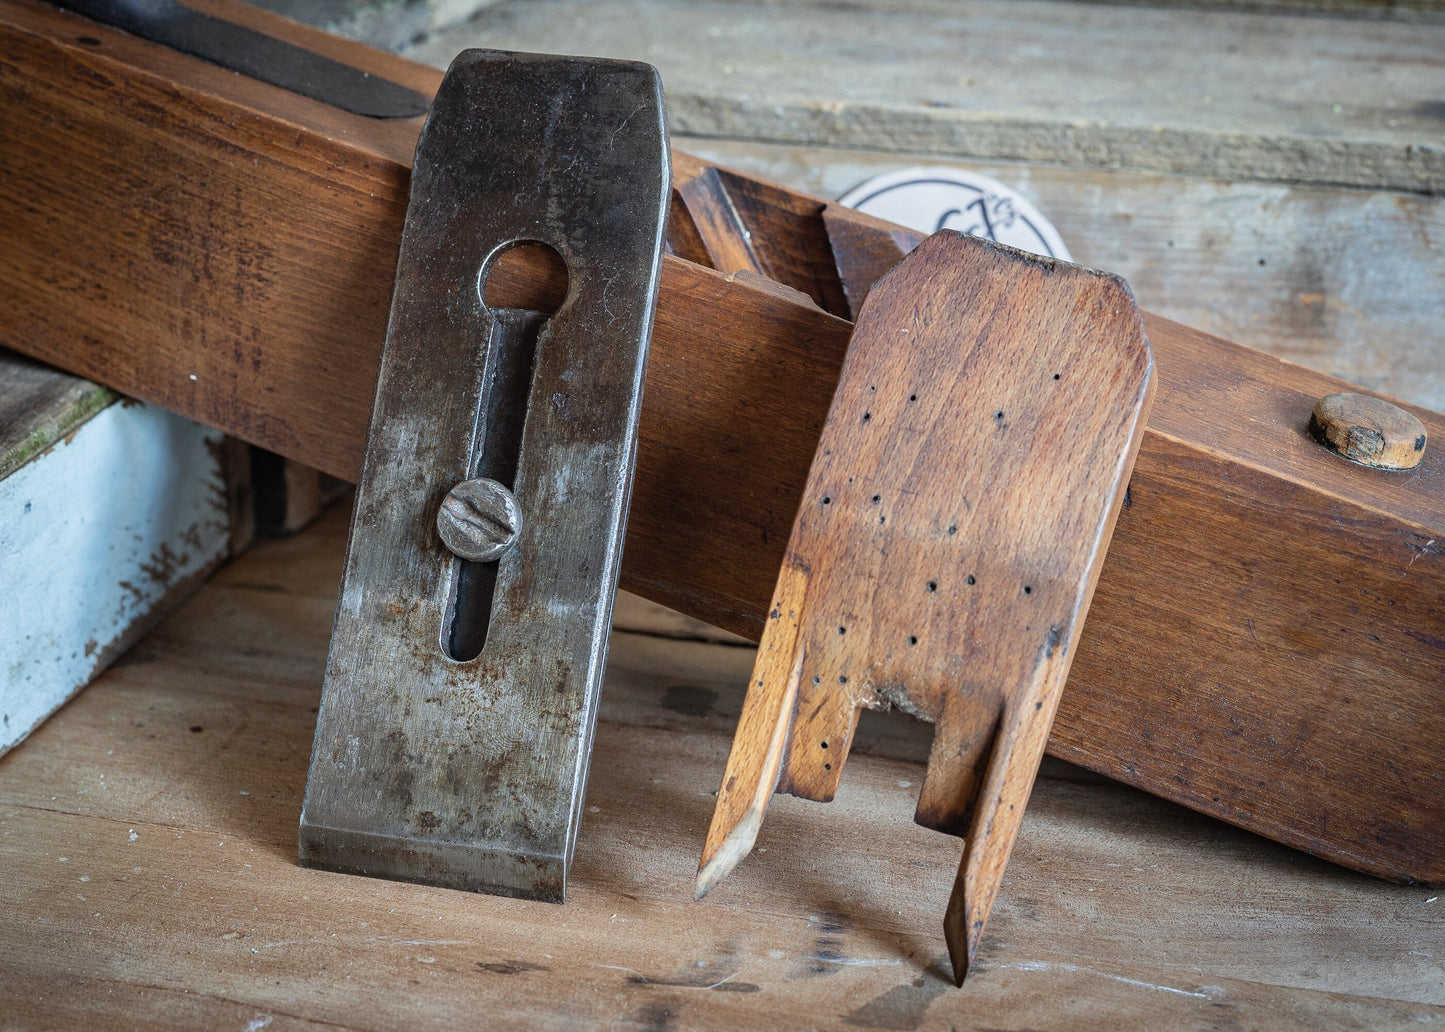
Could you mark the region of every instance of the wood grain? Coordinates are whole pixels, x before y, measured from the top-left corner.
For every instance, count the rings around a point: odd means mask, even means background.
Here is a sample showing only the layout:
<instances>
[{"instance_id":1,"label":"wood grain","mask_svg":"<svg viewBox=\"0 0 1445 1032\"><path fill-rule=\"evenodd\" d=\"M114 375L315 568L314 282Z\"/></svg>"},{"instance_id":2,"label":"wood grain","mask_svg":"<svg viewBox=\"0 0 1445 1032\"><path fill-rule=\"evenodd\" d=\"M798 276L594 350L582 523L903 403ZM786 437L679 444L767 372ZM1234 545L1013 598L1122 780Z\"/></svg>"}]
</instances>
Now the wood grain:
<instances>
[{"instance_id":1,"label":"wood grain","mask_svg":"<svg viewBox=\"0 0 1445 1032\"><path fill-rule=\"evenodd\" d=\"M1057 762L1042 771L967 991L951 992L935 925L957 863L956 841L914 825L908 816L923 764L856 753L841 796L829 809L779 796L756 854L717 897L697 905L689 898L697 848L739 709L752 650L624 633L614 637L571 898L561 907L302 869L295 865L295 832L345 544L344 508L295 538L263 542L208 582L191 602L0 764L0 854L7 904L0 908L0 1023L11 1029L341 1029L371 1032L475 1024L550 1029L836 1028L840 1029L1117 1028L1385 1029L1445 1018L1439 951L1445 920L1440 894L1370 880ZM906 718L866 713L863 722L914 724Z\"/></svg>"},{"instance_id":2,"label":"wood grain","mask_svg":"<svg viewBox=\"0 0 1445 1032\"><path fill-rule=\"evenodd\" d=\"M489 5L490 0L453 0L447 4L399 6L380 0L265 0L260 6L336 34L384 49L398 51L437 30L455 27ZM1415 21L1445 21L1445 4L1438 0L1117 0L1149 7L1172 6L1262 12L1344 15L1361 18ZM914 10L924 8L924 3L913 3Z\"/></svg>"},{"instance_id":3,"label":"wood grain","mask_svg":"<svg viewBox=\"0 0 1445 1032\"><path fill-rule=\"evenodd\" d=\"M99 385L63 373L7 351L0 350L0 479L4 478L55 444L116 398L114 393Z\"/></svg>"},{"instance_id":4,"label":"wood grain","mask_svg":"<svg viewBox=\"0 0 1445 1032\"><path fill-rule=\"evenodd\" d=\"M1316 441L1350 460L1378 469L1405 470L1414 468L1422 457L1427 441L1426 429L1419 420L1394 404L1378 398L1352 393L1338 393L1325 396L1313 408L1308 429Z\"/></svg>"},{"instance_id":5,"label":"wood grain","mask_svg":"<svg viewBox=\"0 0 1445 1032\"><path fill-rule=\"evenodd\" d=\"M1438 193L1445 184L1445 150L1440 150L1439 99L1445 92L1445 23L1419 24L1133 4L1053 3L1021 11L1003 0L970 0L949 4L917 0L823 7L807 0L786 0L761 6L741 0L688 4L664 0L561 0L547 5L501 0L463 23L430 35L406 53L440 65L465 46L488 46L649 60L669 84L671 125L678 134L820 146L845 146L1090 168L1111 167L1222 179L1253 179Z\"/></svg>"},{"instance_id":6,"label":"wood grain","mask_svg":"<svg viewBox=\"0 0 1445 1032\"><path fill-rule=\"evenodd\" d=\"M1050 743L1052 752L1291 844L1388 878L1445 882L1445 795L1438 742L1445 738L1445 505L1445 460L1432 445L1415 471L1402 477L1353 467L1318 447L1303 430L1315 400L1349 385L1146 314L1160 387L1125 508ZM347 116L26 0L0 3L0 139L25 143L0 147L0 300L7 313L5 344L234 433L329 472L354 480L365 433L417 124L381 123ZM665 605L750 637L758 637L852 324L809 303L676 257L667 258L648 374L623 585ZM849 312L875 269L906 240L817 200L789 202L776 217L791 226L812 206L825 226ZM216 7L418 89L435 90L437 72L220 1ZM753 237L769 235L767 192L749 195ZM1445 440L1445 419L1413 407L1433 440ZM702 256L695 234L673 250Z\"/></svg>"},{"instance_id":7,"label":"wood grain","mask_svg":"<svg viewBox=\"0 0 1445 1032\"><path fill-rule=\"evenodd\" d=\"M1123 281L946 231L930 237L875 285L861 311L795 521L699 869L699 892L706 892L752 847L773 788L823 802L835 797L861 708L899 708L935 724L933 747L914 817L920 824L967 837L967 843L944 922L955 979L961 984L977 951L1018 830L1137 451L1153 388L1152 358L1133 299Z\"/></svg>"},{"instance_id":8,"label":"wood grain","mask_svg":"<svg viewBox=\"0 0 1445 1032\"><path fill-rule=\"evenodd\" d=\"M223 435L155 407L121 399L95 384L6 355L0 357L0 438L10 437L9 456L20 460L0 476L0 747L2 756L120 656L195 590L227 557L235 538L230 474ZM27 392L32 423L25 425Z\"/></svg>"},{"instance_id":9,"label":"wood grain","mask_svg":"<svg viewBox=\"0 0 1445 1032\"><path fill-rule=\"evenodd\" d=\"M706 160L822 197L838 197L873 176L911 166L949 166L989 175L1019 192L1048 215L1078 263L1123 275L1144 310L1435 411L1445 410L1445 368L1437 352L1438 328L1445 320L1445 267L1434 248L1445 235L1445 197L1395 191L1150 173L1129 169L939 157L902 140L890 151L675 136L674 145Z\"/></svg>"}]
</instances>

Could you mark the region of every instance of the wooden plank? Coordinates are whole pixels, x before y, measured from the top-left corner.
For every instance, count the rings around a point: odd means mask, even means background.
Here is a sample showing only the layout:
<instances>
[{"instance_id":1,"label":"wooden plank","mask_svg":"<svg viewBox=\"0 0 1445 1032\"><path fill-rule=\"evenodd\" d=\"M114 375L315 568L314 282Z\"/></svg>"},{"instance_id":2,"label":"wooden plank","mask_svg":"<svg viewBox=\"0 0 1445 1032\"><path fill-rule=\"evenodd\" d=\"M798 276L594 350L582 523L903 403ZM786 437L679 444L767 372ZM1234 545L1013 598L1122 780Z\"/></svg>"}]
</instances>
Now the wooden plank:
<instances>
[{"instance_id":1,"label":"wooden plank","mask_svg":"<svg viewBox=\"0 0 1445 1032\"><path fill-rule=\"evenodd\" d=\"M422 34L462 23L490 4L493 0L452 0L423 4L397 4L379 0L265 0L257 5L331 33L384 49L399 50L420 38ZM1117 3L1130 3L1153 8L1175 6L1219 8L1261 12L1316 14L1411 21L1445 21L1445 4L1438 0L1111 0Z\"/></svg>"},{"instance_id":2,"label":"wooden plank","mask_svg":"<svg viewBox=\"0 0 1445 1032\"><path fill-rule=\"evenodd\" d=\"M465 23L430 35L406 54L436 65L468 45L645 59L658 66L668 84L671 123L676 133L1076 165L1439 193L1445 186L1445 149L1439 146L1439 98L1445 94L1445 24L1302 18L1293 15L1068 3L1033 3L1026 18L1003 0L846 5L821 11L815 3L676 2L649 0L596 4L578 0L541 5L515 0L490 6Z\"/></svg>"},{"instance_id":3,"label":"wooden plank","mask_svg":"<svg viewBox=\"0 0 1445 1032\"><path fill-rule=\"evenodd\" d=\"M956 165L992 176L1023 194L1054 222L1078 262L1122 274L1145 310L1436 411L1445 410L1445 364L1439 362L1437 328L1445 317L1445 268L1433 243L1445 237L1445 198L1418 194L1156 174L1127 170L942 158L914 152L897 153L674 136L675 145L703 158L822 197L837 197L875 174L916 165Z\"/></svg>"},{"instance_id":4,"label":"wooden plank","mask_svg":"<svg viewBox=\"0 0 1445 1032\"><path fill-rule=\"evenodd\" d=\"M52 353L58 364L321 468L355 479L390 291L357 281L358 270L390 283L405 205L407 171L420 121L384 122L354 117L35 3L5 40L4 60L16 67L47 67L81 87L72 100L6 76L4 138L27 143L4 148L0 170L7 187L0 214L8 244L0 263L6 298L16 303L5 342L20 351ZM312 31L299 38L329 56L366 49ZM349 274L322 282L312 270L327 267L319 255L340 246ZM277 93L296 109L282 124L306 126L306 133L277 138ZM144 342L145 366L106 353L118 341ZM439 75L416 68L404 84L433 91ZM87 228L115 218L124 227L98 237ZM282 354L269 344L279 340L311 342ZM84 262L57 262L57 255L84 250ZM358 66L380 73L383 66L362 56ZM60 329L75 335L67 345L57 340Z\"/></svg>"},{"instance_id":5,"label":"wooden plank","mask_svg":"<svg viewBox=\"0 0 1445 1032\"><path fill-rule=\"evenodd\" d=\"M802 800L779 799L756 863L737 873L729 899L692 904L690 878L751 650L622 634L614 642L571 901L560 907L300 869L294 862L295 830L345 536L346 513L338 510L301 536L262 543L205 585L199 595L71 706L0 763L0 851L7 874L7 906L0 909L0 1009L8 1028L205 1027L396 1029L470 1022L480 1012L498 1026L687 1029L715 1027L907 1028L1154 1028L1372 1029L1445 1019L1438 941L1445 935L1445 907L1438 894L1353 875L1118 785L1043 774L967 994L948 989L935 921L951 880L956 844L907 820L922 765L858 755L843 794L827 813Z\"/></svg>"},{"instance_id":6,"label":"wooden plank","mask_svg":"<svg viewBox=\"0 0 1445 1032\"><path fill-rule=\"evenodd\" d=\"M1158 7L1184 6L1229 9L1256 12L1270 12L1323 15L1339 15L1364 18L1386 18L1404 21L1445 21L1445 4L1437 0L1109 0L1113 2Z\"/></svg>"},{"instance_id":7,"label":"wooden plank","mask_svg":"<svg viewBox=\"0 0 1445 1032\"><path fill-rule=\"evenodd\" d=\"M1445 641L1445 522L1440 503L1445 454L1431 447L1419 471L1400 477L1360 470L1319 449L1302 431L1315 400L1343 384L1157 318L1146 318L1161 385L1136 472L1134 506L1123 513L1050 749L1290 843L1387 877L1445 881L1445 792L1440 791ZM415 124L365 121L183 58L28 0L4 0L0 135L27 145L0 148L0 292L14 346L342 476L355 477L375 376ZM756 638L852 325L789 293L673 258L666 261L646 393L623 585L690 615ZM830 304L816 278L816 241L866 263L900 253L887 230L790 194L778 187L737 192L760 240L772 223L819 233L791 262L792 286ZM236 7L238 13L420 89L435 87L435 72ZM1445 440L1445 419L1417 409L1433 440ZM677 182L703 166L676 156ZM1367 707L1357 684L1379 685Z\"/></svg>"},{"instance_id":8,"label":"wooden plank","mask_svg":"<svg viewBox=\"0 0 1445 1032\"><path fill-rule=\"evenodd\" d=\"M108 389L0 351L0 628L0 755L7 751L119 656L189 593L230 552L233 522L223 435L160 409L120 398Z\"/></svg>"},{"instance_id":9,"label":"wooden plank","mask_svg":"<svg viewBox=\"0 0 1445 1032\"><path fill-rule=\"evenodd\" d=\"M116 400L114 393L102 386L61 372L0 348L0 480L57 443L100 410Z\"/></svg>"}]
</instances>

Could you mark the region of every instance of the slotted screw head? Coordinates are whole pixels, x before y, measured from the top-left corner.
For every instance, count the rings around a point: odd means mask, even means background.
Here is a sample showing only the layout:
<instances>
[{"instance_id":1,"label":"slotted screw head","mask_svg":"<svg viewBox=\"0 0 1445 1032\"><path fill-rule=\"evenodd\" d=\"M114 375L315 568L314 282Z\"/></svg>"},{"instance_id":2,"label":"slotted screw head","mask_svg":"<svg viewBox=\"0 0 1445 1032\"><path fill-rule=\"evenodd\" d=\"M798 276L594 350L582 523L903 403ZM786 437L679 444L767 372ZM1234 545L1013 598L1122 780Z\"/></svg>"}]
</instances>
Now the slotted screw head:
<instances>
[{"instance_id":1,"label":"slotted screw head","mask_svg":"<svg viewBox=\"0 0 1445 1032\"><path fill-rule=\"evenodd\" d=\"M472 561L485 562L498 560L514 546L521 527L521 514L515 498L506 487L490 479L478 478L459 483L448 492L437 514L437 529L443 543L455 556Z\"/></svg>"}]
</instances>

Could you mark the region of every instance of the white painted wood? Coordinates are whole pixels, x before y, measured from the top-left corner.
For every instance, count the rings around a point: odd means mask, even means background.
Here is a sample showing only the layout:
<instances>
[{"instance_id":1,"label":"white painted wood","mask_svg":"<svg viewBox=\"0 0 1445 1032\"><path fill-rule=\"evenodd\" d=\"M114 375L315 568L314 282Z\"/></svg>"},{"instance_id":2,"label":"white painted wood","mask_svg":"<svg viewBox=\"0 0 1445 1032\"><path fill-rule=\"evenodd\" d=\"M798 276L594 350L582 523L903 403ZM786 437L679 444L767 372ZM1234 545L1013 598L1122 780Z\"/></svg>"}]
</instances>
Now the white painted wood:
<instances>
[{"instance_id":1,"label":"white painted wood","mask_svg":"<svg viewBox=\"0 0 1445 1032\"><path fill-rule=\"evenodd\" d=\"M152 406L126 401L106 408L0 482L0 755L13 746L113 660L159 618L168 598L180 595L228 554L230 529L221 434Z\"/></svg>"}]
</instances>

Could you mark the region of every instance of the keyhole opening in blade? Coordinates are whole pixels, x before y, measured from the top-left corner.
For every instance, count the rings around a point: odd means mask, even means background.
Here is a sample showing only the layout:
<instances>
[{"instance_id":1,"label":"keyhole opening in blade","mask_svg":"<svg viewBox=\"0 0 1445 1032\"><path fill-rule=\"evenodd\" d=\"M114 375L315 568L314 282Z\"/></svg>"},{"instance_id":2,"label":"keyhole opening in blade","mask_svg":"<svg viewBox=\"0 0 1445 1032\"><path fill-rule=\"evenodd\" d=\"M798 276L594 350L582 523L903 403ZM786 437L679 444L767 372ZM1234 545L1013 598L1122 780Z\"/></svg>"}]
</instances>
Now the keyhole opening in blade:
<instances>
[{"instance_id":1,"label":"keyhole opening in blade","mask_svg":"<svg viewBox=\"0 0 1445 1032\"><path fill-rule=\"evenodd\" d=\"M555 249L543 243L520 241L496 249L481 268L477 283L478 298L491 315L491 330L483 356L482 397L466 479L486 477L514 491L538 342L546 323L565 304L569 280L565 262ZM487 640L500 562L527 557L514 553L497 561L477 562L455 558L450 594L443 622L442 646L450 659L461 662L471 661L482 653ZM524 528L528 519L527 498L518 498Z\"/></svg>"}]
</instances>

